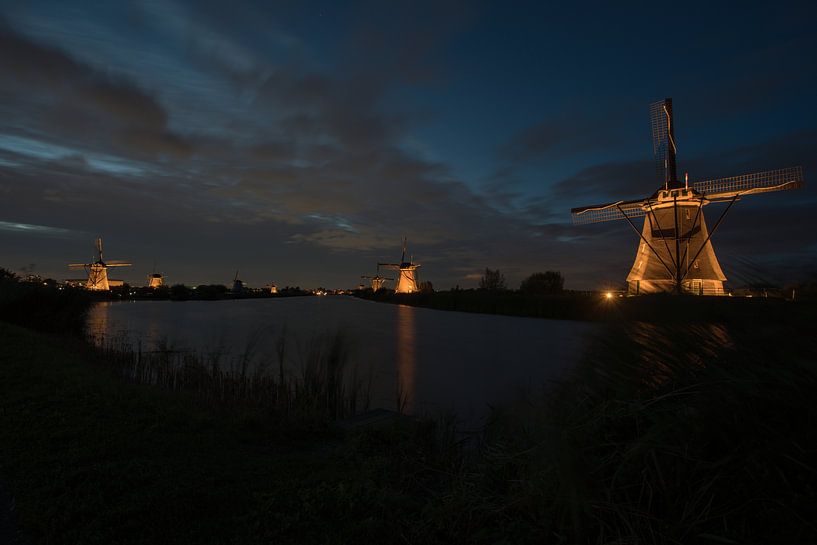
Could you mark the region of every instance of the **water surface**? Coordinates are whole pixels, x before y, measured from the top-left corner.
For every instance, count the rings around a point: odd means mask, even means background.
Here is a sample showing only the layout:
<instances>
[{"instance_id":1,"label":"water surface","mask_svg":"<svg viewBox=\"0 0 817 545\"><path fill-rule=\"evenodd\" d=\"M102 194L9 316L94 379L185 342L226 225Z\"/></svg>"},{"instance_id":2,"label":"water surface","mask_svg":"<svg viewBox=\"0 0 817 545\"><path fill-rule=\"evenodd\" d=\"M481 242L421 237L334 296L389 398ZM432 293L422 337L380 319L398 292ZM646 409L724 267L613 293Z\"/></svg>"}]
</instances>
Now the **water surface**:
<instances>
[{"instance_id":1,"label":"water surface","mask_svg":"<svg viewBox=\"0 0 817 545\"><path fill-rule=\"evenodd\" d=\"M451 410L466 419L484 415L487 407L508 401L522 390L536 390L550 380L558 379L580 356L585 345L599 326L589 323L441 311L367 301L348 297L327 296L244 300L174 302L170 301L107 302L96 305L89 316L88 327L92 335L110 337L124 334L148 348L164 340L175 348L207 354L220 351L225 366L252 345L255 364L271 363L277 367L274 344L282 329L286 328L288 342L286 366L290 372L298 372L299 361L313 343L340 331L349 342L358 376L371 377L372 407L395 408L401 392L407 411L431 413Z\"/></svg>"}]
</instances>

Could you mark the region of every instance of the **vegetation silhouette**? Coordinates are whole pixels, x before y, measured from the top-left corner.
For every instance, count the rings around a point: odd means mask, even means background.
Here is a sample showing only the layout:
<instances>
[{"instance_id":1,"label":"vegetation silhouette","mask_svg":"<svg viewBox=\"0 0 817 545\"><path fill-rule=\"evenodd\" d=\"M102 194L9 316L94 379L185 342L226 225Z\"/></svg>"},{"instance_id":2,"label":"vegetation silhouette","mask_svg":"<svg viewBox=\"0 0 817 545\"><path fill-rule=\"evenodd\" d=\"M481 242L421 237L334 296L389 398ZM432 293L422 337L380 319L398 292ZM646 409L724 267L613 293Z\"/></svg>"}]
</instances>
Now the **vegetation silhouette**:
<instances>
[{"instance_id":1,"label":"vegetation silhouette","mask_svg":"<svg viewBox=\"0 0 817 545\"><path fill-rule=\"evenodd\" d=\"M507 291L507 286L506 281L504 276L499 269L493 270L486 268L484 273L479 282L479 289L481 290L497 292L500 291Z\"/></svg>"},{"instance_id":2,"label":"vegetation silhouette","mask_svg":"<svg viewBox=\"0 0 817 545\"><path fill-rule=\"evenodd\" d=\"M564 279L559 271L547 271L532 274L521 282L519 292L530 295L546 295L562 293L564 290Z\"/></svg>"}]
</instances>

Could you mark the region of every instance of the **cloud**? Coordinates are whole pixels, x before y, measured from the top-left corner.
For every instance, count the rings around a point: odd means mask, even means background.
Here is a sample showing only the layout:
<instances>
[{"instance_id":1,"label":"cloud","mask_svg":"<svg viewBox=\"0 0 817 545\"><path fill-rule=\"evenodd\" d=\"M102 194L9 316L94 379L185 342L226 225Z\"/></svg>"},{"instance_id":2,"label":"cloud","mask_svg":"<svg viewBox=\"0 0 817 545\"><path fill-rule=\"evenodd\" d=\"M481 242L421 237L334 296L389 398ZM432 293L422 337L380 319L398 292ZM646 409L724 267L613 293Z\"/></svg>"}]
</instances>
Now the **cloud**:
<instances>
[{"instance_id":1,"label":"cloud","mask_svg":"<svg viewBox=\"0 0 817 545\"><path fill-rule=\"evenodd\" d=\"M181 136L174 134L168 129L168 114L155 97L123 77L101 72L72 58L58 49L38 44L11 29L5 24L0 24L0 90L6 106L1 109L8 126L24 126L29 136L40 133L45 141L61 137L69 141L82 141L91 145L113 147L117 153L138 157L152 156L164 154L186 155L191 149Z\"/></svg>"},{"instance_id":2,"label":"cloud","mask_svg":"<svg viewBox=\"0 0 817 545\"><path fill-rule=\"evenodd\" d=\"M615 135L603 129L599 122L585 117L571 116L560 114L553 118L543 120L527 127L515 135L501 149L501 156L512 161L527 161L535 159L546 159L558 156L575 155L605 147L609 147L615 143Z\"/></svg>"},{"instance_id":3,"label":"cloud","mask_svg":"<svg viewBox=\"0 0 817 545\"><path fill-rule=\"evenodd\" d=\"M19 223L0 221L0 230L17 233L40 235L51 237L64 239L81 234L80 232L70 229L41 225L35 225L23 223Z\"/></svg>"}]
</instances>

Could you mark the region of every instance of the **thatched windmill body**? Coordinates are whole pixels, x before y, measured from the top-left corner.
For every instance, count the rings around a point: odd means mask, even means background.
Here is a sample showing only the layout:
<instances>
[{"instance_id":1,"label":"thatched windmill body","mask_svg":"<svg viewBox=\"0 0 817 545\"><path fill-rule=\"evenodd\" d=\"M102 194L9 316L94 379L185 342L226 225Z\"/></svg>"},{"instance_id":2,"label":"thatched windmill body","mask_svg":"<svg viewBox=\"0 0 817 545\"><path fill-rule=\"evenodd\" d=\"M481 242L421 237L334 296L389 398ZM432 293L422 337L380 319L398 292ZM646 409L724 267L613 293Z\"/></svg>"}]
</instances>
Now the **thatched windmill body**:
<instances>
[{"instance_id":1,"label":"thatched windmill body","mask_svg":"<svg viewBox=\"0 0 817 545\"><path fill-rule=\"evenodd\" d=\"M723 283L726 279L712 247L711 238L734 203L742 197L767 192L794 189L803 186L803 174L801 166L724 178L688 183L686 176L684 182L678 181L676 173L676 153L671 98L651 104L653 141L658 170L663 176L663 184L655 193L644 199L616 202L571 209L574 225L625 219L641 239L633 265L627 277L628 293L683 292L704 295L724 295ZM729 203L710 231L705 222L702 206L719 202ZM645 217L642 229L638 230L632 220Z\"/></svg>"},{"instance_id":2,"label":"thatched windmill body","mask_svg":"<svg viewBox=\"0 0 817 545\"><path fill-rule=\"evenodd\" d=\"M400 263L378 263L378 269L382 267L389 270L399 271L397 282L395 289L395 293L412 293L418 291L417 270L421 264L414 263L412 259L406 260L407 240L408 239L404 238L402 255Z\"/></svg>"},{"instance_id":3,"label":"thatched windmill body","mask_svg":"<svg viewBox=\"0 0 817 545\"><path fill-rule=\"evenodd\" d=\"M103 246L102 237L96 239L95 245L97 252L97 256L96 260L89 263L81 264L79 263L69 264L69 269L84 269L87 274L87 280L85 284L86 289L98 291L109 291L111 286L116 286L124 284L121 280L110 280L108 277L107 269L113 267L121 267L130 266L132 263L114 260L105 262L103 259Z\"/></svg>"}]
</instances>

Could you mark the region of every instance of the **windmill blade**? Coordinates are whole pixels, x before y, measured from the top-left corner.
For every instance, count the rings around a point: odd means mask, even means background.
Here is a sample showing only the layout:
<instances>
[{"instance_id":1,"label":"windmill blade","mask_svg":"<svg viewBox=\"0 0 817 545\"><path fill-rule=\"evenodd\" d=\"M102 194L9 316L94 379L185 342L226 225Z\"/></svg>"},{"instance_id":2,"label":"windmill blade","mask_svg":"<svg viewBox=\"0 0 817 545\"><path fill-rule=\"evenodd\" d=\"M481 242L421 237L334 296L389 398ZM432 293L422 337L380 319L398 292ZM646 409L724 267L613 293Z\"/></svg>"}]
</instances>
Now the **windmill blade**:
<instances>
[{"instance_id":1,"label":"windmill blade","mask_svg":"<svg viewBox=\"0 0 817 545\"><path fill-rule=\"evenodd\" d=\"M74 263L72 264L68 264L69 269L81 269L86 267L89 265L85 264Z\"/></svg>"},{"instance_id":2,"label":"windmill blade","mask_svg":"<svg viewBox=\"0 0 817 545\"><path fill-rule=\"evenodd\" d=\"M645 200L635 200L631 201L621 201L572 209L571 212L573 223L575 225L589 224L628 218L638 218L646 215L644 208Z\"/></svg>"},{"instance_id":3,"label":"windmill blade","mask_svg":"<svg viewBox=\"0 0 817 545\"><path fill-rule=\"evenodd\" d=\"M656 163L656 170L661 180L665 183L674 182L676 178L676 151L672 111L672 101L670 97L653 103L650 106L651 125L653 140L653 150Z\"/></svg>"},{"instance_id":4,"label":"windmill blade","mask_svg":"<svg viewBox=\"0 0 817 545\"><path fill-rule=\"evenodd\" d=\"M132 264L133 263L118 261L114 261L112 262L107 262L104 264L108 267L120 267L131 266Z\"/></svg>"},{"instance_id":5,"label":"windmill blade","mask_svg":"<svg viewBox=\"0 0 817 545\"><path fill-rule=\"evenodd\" d=\"M710 200L729 199L739 196L768 192L795 189L803 186L803 169L798 166L775 170L705 181L696 182L692 184L693 189Z\"/></svg>"}]
</instances>

